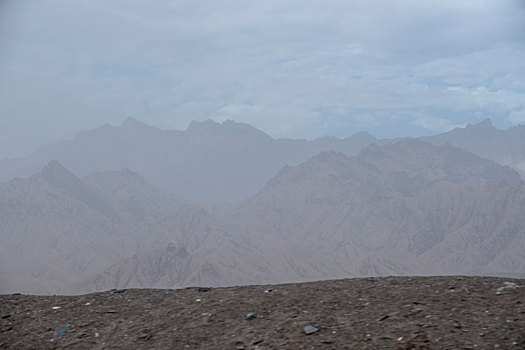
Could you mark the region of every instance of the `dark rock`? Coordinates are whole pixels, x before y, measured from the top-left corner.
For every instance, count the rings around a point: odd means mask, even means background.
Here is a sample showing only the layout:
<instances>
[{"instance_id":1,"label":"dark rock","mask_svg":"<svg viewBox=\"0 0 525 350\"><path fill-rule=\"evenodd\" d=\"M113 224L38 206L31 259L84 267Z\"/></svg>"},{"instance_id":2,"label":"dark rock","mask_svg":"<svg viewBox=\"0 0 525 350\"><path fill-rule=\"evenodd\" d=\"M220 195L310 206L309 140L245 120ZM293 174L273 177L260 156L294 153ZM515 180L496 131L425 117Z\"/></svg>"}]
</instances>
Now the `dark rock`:
<instances>
[{"instance_id":1,"label":"dark rock","mask_svg":"<svg viewBox=\"0 0 525 350\"><path fill-rule=\"evenodd\" d=\"M0 317L2 319L6 319L11 317L11 314L7 313L6 314L2 314Z\"/></svg>"},{"instance_id":2,"label":"dark rock","mask_svg":"<svg viewBox=\"0 0 525 350\"><path fill-rule=\"evenodd\" d=\"M210 291L210 288L200 287L198 288L198 292L206 292Z\"/></svg>"},{"instance_id":3,"label":"dark rock","mask_svg":"<svg viewBox=\"0 0 525 350\"><path fill-rule=\"evenodd\" d=\"M318 328L311 326L307 326L303 328L303 332L307 335L308 335L318 332L319 330Z\"/></svg>"},{"instance_id":4,"label":"dark rock","mask_svg":"<svg viewBox=\"0 0 525 350\"><path fill-rule=\"evenodd\" d=\"M256 345L262 343L264 340L264 338L258 338L252 341L252 345Z\"/></svg>"}]
</instances>

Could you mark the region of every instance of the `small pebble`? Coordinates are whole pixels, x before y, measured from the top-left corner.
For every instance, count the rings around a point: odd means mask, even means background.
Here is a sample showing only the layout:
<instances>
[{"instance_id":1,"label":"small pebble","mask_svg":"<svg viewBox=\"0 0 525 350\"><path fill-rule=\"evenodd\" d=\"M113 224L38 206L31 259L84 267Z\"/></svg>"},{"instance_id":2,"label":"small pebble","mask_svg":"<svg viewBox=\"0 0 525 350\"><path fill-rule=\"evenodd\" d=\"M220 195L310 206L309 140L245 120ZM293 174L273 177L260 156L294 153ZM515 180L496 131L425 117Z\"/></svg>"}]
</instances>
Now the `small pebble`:
<instances>
[{"instance_id":1,"label":"small pebble","mask_svg":"<svg viewBox=\"0 0 525 350\"><path fill-rule=\"evenodd\" d=\"M258 338L252 341L252 345L256 345L262 343L264 340L264 338Z\"/></svg>"},{"instance_id":2,"label":"small pebble","mask_svg":"<svg viewBox=\"0 0 525 350\"><path fill-rule=\"evenodd\" d=\"M307 326L303 328L303 332L307 335L308 335L318 332L319 330L318 328L311 326Z\"/></svg>"}]
</instances>

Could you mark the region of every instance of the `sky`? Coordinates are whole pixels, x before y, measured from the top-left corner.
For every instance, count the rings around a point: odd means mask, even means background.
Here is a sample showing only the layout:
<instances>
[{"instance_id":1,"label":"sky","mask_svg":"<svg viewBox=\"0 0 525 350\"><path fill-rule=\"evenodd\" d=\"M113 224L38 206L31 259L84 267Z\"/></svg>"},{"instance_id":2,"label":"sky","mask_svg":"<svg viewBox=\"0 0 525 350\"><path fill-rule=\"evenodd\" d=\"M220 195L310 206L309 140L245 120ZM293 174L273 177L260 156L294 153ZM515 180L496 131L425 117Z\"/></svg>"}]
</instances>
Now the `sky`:
<instances>
[{"instance_id":1,"label":"sky","mask_svg":"<svg viewBox=\"0 0 525 350\"><path fill-rule=\"evenodd\" d=\"M130 116L159 128L184 130L192 120L232 120L248 123L275 137L312 138L328 135L343 137L365 129L377 137L419 136L435 134L490 118L495 126L502 129L525 123L525 0L323 0L268 0L180 1L155 0L0 0L0 158L26 155L42 145L70 138L78 131L96 128L106 123L119 125Z\"/></svg>"}]
</instances>

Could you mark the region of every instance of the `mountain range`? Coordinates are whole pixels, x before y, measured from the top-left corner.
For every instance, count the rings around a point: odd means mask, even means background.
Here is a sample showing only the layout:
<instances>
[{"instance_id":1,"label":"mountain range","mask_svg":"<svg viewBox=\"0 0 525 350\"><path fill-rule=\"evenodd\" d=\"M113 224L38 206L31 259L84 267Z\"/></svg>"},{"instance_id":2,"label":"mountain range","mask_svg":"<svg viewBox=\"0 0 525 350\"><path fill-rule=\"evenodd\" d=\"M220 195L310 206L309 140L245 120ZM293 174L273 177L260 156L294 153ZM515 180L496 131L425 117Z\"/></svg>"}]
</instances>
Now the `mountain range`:
<instances>
[{"instance_id":1,"label":"mountain range","mask_svg":"<svg viewBox=\"0 0 525 350\"><path fill-rule=\"evenodd\" d=\"M16 178L0 184L0 293L21 292L40 293L82 293L114 288L147 287L170 288L197 285L223 286L228 285L291 282L358 276L458 274L524 274L525 262L525 185L516 170L447 144L437 146L423 140L407 139L368 145L353 156L337 151L323 151L296 165L284 166L253 196L236 204L203 207L185 202L179 196L158 188L136 172L129 170L97 171L80 178L57 161L51 161L35 174L25 178ZM223 128L225 124L211 124L210 129ZM296 141L310 146L314 141ZM125 126L112 131L124 132Z\"/></svg>"},{"instance_id":2,"label":"mountain range","mask_svg":"<svg viewBox=\"0 0 525 350\"><path fill-rule=\"evenodd\" d=\"M71 140L43 147L26 157L0 161L0 181L6 181L12 178L29 176L37 172L51 160L57 160L77 176L82 177L93 172L116 170L127 168L139 173L155 186L166 189L190 201L204 203L237 202L252 196L282 167L287 164L297 164L322 151L332 149L349 154L356 154L363 148L376 140L367 133L361 133L342 139L327 137L312 141L284 139L276 140L247 124L226 121L221 124L209 120L204 122L192 122L186 131L162 130L129 118L119 128L107 124L95 130L80 132Z\"/></svg>"},{"instance_id":3,"label":"mountain range","mask_svg":"<svg viewBox=\"0 0 525 350\"><path fill-rule=\"evenodd\" d=\"M127 168L137 172L155 186L172 192L188 201L202 204L227 202L236 203L255 195L283 166L300 164L320 152L334 150L353 157L370 144L385 145L399 140L379 140L364 132L344 138L326 137L310 141L305 140L275 139L247 124L226 121L221 124L209 120L204 122L192 122L185 131L163 130L129 118L120 126L105 125L97 129L77 133L72 140L42 147L27 157L0 160L0 181L7 181L15 177L26 177L38 172L50 161L57 160L78 177L100 171L113 171ZM450 132L420 139L437 145L450 144L501 164L510 166L525 176L525 126L519 126L503 131L497 129L487 120L477 124L455 129Z\"/></svg>"}]
</instances>

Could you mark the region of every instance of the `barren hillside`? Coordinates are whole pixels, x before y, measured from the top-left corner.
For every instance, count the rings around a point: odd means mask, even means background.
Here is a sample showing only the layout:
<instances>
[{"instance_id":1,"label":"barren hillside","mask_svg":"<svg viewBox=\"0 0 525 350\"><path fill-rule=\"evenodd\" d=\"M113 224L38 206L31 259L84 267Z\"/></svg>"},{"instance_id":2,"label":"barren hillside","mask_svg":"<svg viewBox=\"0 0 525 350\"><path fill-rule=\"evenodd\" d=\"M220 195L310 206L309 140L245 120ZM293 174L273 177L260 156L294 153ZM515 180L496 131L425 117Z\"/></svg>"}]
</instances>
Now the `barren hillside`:
<instances>
[{"instance_id":1,"label":"barren hillside","mask_svg":"<svg viewBox=\"0 0 525 350\"><path fill-rule=\"evenodd\" d=\"M525 295L524 280L454 276L456 277L395 277L352 279L293 284L219 288L193 288L177 290L128 289L70 297L56 296L0 295L0 349L87 349L270 349L274 350L299 349L525 349Z\"/></svg>"}]
</instances>

